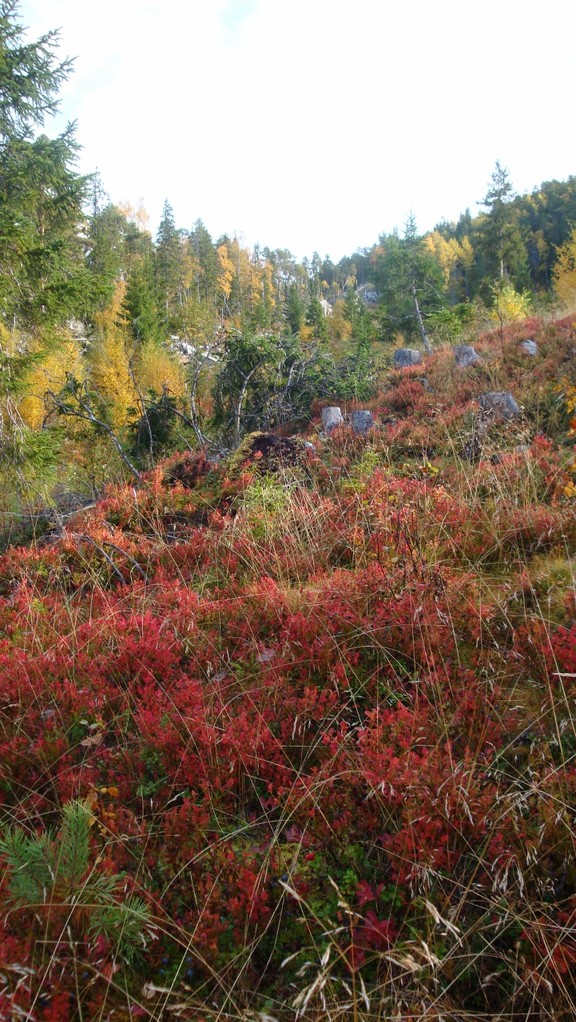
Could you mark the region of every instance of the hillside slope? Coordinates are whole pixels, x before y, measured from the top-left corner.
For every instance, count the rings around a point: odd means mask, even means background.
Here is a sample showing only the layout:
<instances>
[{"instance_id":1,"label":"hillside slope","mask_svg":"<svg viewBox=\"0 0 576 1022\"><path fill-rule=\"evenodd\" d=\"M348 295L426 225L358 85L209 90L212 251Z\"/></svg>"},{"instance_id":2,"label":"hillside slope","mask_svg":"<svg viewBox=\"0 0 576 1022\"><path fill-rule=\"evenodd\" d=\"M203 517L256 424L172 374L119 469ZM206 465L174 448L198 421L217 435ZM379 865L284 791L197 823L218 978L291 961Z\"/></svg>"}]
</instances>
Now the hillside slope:
<instances>
[{"instance_id":1,"label":"hillside slope","mask_svg":"<svg viewBox=\"0 0 576 1022\"><path fill-rule=\"evenodd\" d=\"M34 545L9 549L0 559L0 777L3 873L0 930L0 1017L8 1019L385 1019L569 1019L576 1010L575 720L576 672L576 474L570 416L576 394L576 322L571 318L553 323L530 320L476 339L477 363L461 369L445 347L410 369L390 369L371 408L377 426L363 437L346 425L325 436L317 419L304 444L278 446L249 438L229 461L211 465L201 453L173 457L136 486L113 487L97 505L68 517L65 527ZM510 419L487 411L486 394L511 392L520 407Z\"/></svg>"}]
</instances>

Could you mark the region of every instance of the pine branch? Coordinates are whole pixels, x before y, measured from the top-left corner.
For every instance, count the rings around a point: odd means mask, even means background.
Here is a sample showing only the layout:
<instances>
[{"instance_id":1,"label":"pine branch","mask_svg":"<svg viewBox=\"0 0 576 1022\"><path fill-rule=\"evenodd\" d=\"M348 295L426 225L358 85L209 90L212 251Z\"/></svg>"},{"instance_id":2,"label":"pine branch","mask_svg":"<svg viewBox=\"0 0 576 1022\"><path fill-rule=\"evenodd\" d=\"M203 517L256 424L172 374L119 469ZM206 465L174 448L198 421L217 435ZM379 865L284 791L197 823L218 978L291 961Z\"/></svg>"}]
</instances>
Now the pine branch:
<instances>
[{"instance_id":1,"label":"pine branch","mask_svg":"<svg viewBox=\"0 0 576 1022\"><path fill-rule=\"evenodd\" d=\"M65 885L73 889L79 884L86 873L89 863L89 832L91 816L91 811L85 802L73 801L66 804L63 808L63 824L60 838L57 871L58 878L62 880Z\"/></svg>"}]
</instances>

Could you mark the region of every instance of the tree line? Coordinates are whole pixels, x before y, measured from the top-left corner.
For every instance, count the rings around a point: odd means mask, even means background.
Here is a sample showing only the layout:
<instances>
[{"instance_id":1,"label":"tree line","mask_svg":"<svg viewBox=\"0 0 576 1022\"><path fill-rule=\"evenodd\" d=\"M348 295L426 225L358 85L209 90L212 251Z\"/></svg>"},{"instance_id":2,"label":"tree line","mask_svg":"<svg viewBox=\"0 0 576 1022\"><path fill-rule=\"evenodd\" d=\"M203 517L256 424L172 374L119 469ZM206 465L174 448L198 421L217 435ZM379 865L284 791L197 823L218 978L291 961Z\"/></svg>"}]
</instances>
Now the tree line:
<instances>
[{"instance_id":1,"label":"tree line","mask_svg":"<svg viewBox=\"0 0 576 1022\"><path fill-rule=\"evenodd\" d=\"M514 196L509 172L497 163L480 210L421 235L411 215L403 230L381 235L374 245L334 263L327 257L296 260L288 250L244 247L236 237L213 238L200 218L189 228L177 227L171 204L166 200L156 236L151 234L144 211L111 201L98 175L79 175L73 124L52 139L42 131L46 119L57 110L59 89L72 70L71 62L58 60L56 31L27 43L15 0L0 0L0 449L4 463L23 473L25 466L54 462L60 455L63 421L78 443L85 428L112 439L124 459L150 456L177 436L186 443L206 442L213 436L232 444L249 428L277 426L306 415L314 396L366 397L372 385L374 355L384 342L423 343L455 339L481 309L499 306L524 311L531 296L569 301L576 290L576 178L549 182L530 195Z\"/></svg>"}]
</instances>

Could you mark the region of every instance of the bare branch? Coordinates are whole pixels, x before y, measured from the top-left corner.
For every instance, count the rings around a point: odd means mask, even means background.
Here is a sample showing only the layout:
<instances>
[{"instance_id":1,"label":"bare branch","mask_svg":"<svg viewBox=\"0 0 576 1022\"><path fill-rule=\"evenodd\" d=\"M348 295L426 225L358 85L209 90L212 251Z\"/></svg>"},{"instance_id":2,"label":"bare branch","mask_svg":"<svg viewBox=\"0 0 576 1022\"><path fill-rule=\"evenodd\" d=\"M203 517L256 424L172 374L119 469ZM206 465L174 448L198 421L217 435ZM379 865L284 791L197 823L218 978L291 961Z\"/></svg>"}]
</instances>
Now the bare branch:
<instances>
[{"instance_id":1,"label":"bare branch","mask_svg":"<svg viewBox=\"0 0 576 1022\"><path fill-rule=\"evenodd\" d=\"M136 480L141 481L141 474L129 458L112 428L94 413L90 403L90 397L86 384L79 383L71 374L67 372L67 383L65 388L76 402L76 406L69 404L62 395L63 391L58 395L51 391L46 391L44 398L47 408L47 417L55 412L59 415L73 417L90 422L103 430L112 441L121 459ZM47 405L51 401L51 408Z\"/></svg>"}]
</instances>

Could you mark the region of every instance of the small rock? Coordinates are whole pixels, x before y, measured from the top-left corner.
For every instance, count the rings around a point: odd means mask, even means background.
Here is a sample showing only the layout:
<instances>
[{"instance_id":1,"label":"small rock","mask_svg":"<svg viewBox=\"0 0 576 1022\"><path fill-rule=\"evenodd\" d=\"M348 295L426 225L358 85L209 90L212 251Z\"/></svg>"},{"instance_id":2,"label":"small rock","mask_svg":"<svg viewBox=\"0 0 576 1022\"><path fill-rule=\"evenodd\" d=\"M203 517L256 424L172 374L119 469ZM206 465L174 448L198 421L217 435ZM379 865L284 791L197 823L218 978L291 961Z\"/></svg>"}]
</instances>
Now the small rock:
<instances>
[{"instance_id":1,"label":"small rock","mask_svg":"<svg viewBox=\"0 0 576 1022\"><path fill-rule=\"evenodd\" d=\"M525 353L529 356L534 357L538 355L538 346L534 340L530 339L527 339L521 342L520 346Z\"/></svg>"},{"instance_id":2,"label":"small rock","mask_svg":"<svg viewBox=\"0 0 576 1022\"><path fill-rule=\"evenodd\" d=\"M460 368L466 368L481 361L480 357L473 347L469 345L460 345L454 348L454 354L456 365Z\"/></svg>"},{"instance_id":3,"label":"small rock","mask_svg":"<svg viewBox=\"0 0 576 1022\"><path fill-rule=\"evenodd\" d=\"M344 422L340 407L336 406L328 406L323 408L321 413L322 423L324 429L328 434L335 428Z\"/></svg>"},{"instance_id":4,"label":"small rock","mask_svg":"<svg viewBox=\"0 0 576 1022\"><path fill-rule=\"evenodd\" d=\"M483 413L491 417L509 420L521 415L521 410L518 404L510 392L490 392L480 395L478 399Z\"/></svg>"},{"instance_id":5,"label":"small rock","mask_svg":"<svg viewBox=\"0 0 576 1022\"><path fill-rule=\"evenodd\" d=\"M350 413L350 423L354 432L358 434L365 435L374 426L374 422L372 412L368 410L355 410Z\"/></svg>"},{"instance_id":6,"label":"small rock","mask_svg":"<svg viewBox=\"0 0 576 1022\"><path fill-rule=\"evenodd\" d=\"M416 349L400 348L394 352L394 365L397 367L404 367L421 364L422 360L422 353Z\"/></svg>"}]
</instances>

